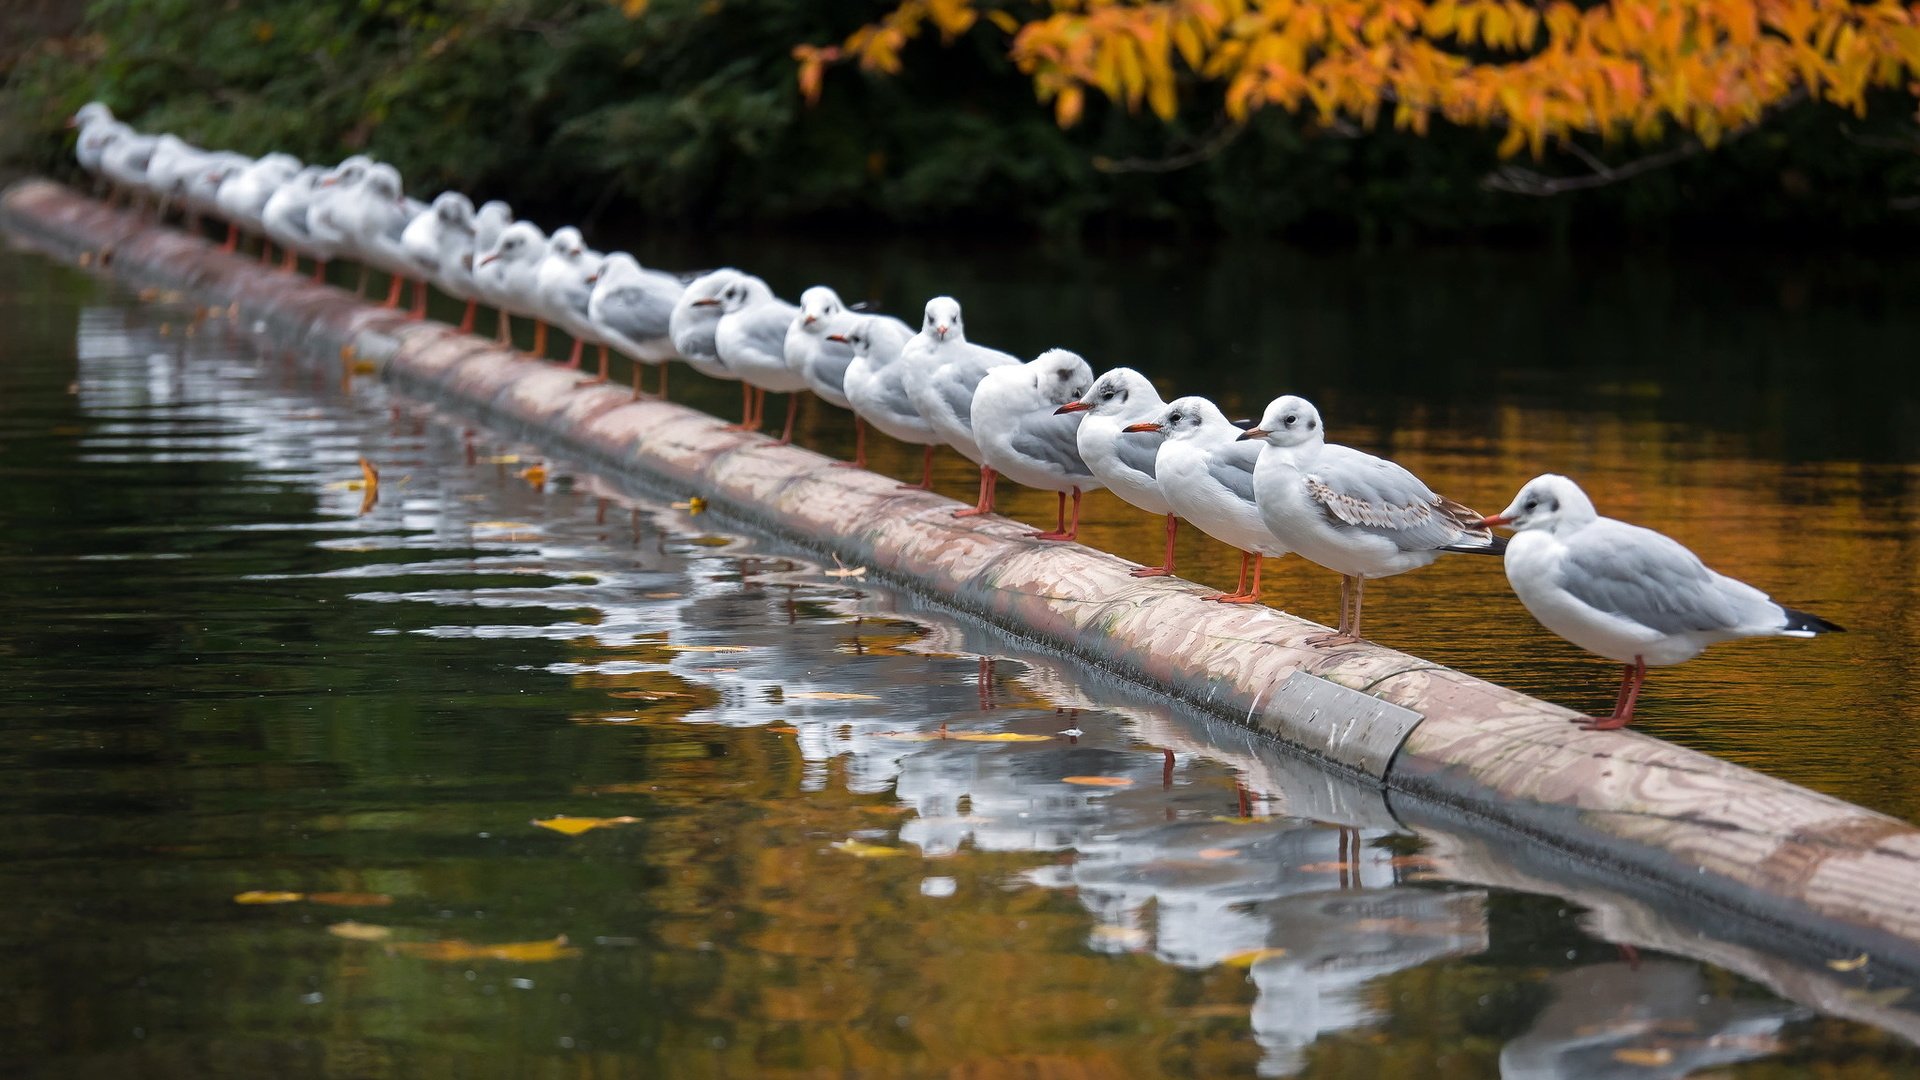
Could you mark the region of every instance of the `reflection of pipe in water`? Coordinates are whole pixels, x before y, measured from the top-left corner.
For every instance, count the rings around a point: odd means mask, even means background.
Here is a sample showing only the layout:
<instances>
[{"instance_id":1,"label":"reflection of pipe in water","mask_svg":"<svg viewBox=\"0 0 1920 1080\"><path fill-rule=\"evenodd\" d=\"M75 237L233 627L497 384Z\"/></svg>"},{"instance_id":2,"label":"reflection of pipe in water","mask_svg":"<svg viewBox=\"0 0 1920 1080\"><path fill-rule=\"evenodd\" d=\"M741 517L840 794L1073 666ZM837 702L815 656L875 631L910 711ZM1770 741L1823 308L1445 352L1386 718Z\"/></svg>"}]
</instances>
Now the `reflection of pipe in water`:
<instances>
[{"instance_id":1,"label":"reflection of pipe in water","mask_svg":"<svg viewBox=\"0 0 1920 1080\"><path fill-rule=\"evenodd\" d=\"M1283 898L1260 906L1259 911L1274 927L1267 947L1285 951L1260 958L1249 970L1259 992L1251 1014L1255 1036L1265 1052L1259 1070L1261 1076L1291 1076L1303 1069L1307 1047L1324 1035L1377 1023L1383 1014L1364 998L1365 985L1376 978L1430 962L1484 952L1488 944L1486 894L1480 891L1446 892L1403 888L1312 894Z\"/></svg>"},{"instance_id":2,"label":"reflection of pipe in water","mask_svg":"<svg viewBox=\"0 0 1920 1080\"><path fill-rule=\"evenodd\" d=\"M1657 960L1633 966L1621 963L1597 964L1559 973L1547 980L1553 999L1524 1034L1505 1045L1500 1056L1502 1080L1589 1080L1594 1077L1627 1080L1673 1080L1713 1066L1725 1065L1773 1054L1780 1050L1777 1033L1784 1024L1810 1015L1803 1009L1780 1002L1737 1001L1710 995L1697 965Z\"/></svg>"}]
</instances>

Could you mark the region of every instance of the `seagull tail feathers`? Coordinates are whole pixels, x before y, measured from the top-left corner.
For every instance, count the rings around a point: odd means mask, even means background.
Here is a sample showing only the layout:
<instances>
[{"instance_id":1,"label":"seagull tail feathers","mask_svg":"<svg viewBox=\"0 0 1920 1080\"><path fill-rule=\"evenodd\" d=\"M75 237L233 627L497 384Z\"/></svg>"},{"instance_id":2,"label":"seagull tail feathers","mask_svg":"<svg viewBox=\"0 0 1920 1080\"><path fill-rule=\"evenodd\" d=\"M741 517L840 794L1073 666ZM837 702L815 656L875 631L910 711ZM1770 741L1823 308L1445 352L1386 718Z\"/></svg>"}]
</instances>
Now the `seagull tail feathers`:
<instances>
[{"instance_id":1,"label":"seagull tail feathers","mask_svg":"<svg viewBox=\"0 0 1920 1080\"><path fill-rule=\"evenodd\" d=\"M1467 537L1456 543L1445 546L1441 550L1457 553L1502 556L1506 551L1509 541L1505 536L1485 534Z\"/></svg>"},{"instance_id":2,"label":"seagull tail feathers","mask_svg":"<svg viewBox=\"0 0 1920 1080\"><path fill-rule=\"evenodd\" d=\"M1816 615L1788 607L1781 606L1786 621L1782 631L1784 635L1810 637L1821 633L1836 632L1846 632L1845 628Z\"/></svg>"}]
</instances>

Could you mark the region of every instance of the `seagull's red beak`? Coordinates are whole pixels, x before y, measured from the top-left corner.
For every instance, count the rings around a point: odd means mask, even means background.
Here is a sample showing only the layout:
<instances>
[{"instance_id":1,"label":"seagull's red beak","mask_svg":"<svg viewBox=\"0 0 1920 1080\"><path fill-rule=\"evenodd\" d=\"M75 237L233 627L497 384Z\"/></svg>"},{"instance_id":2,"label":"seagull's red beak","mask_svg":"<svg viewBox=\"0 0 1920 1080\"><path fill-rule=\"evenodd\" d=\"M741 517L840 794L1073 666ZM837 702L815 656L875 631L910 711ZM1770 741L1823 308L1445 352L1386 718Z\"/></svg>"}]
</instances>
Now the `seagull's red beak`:
<instances>
[{"instance_id":1,"label":"seagull's red beak","mask_svg":"<svg viewBox=\"0 0 1920 1080\"><path fill-rule=\"evenodd\" d=\"M1156 422L1141 422L1121 428L1124 433L1140 433L1157 432L1162 430L1162 425Z\"/></svg>"},{"instance_id":2,"label":"seagull's red beak","mask_svg":"<svg viewBox=\"0 0 1920 1080\"><path fill-rule=\"evenodd\" d=\"M79 125L78 117L70 117L64 122L64 127L69 130L76 129Z\"/></svg>"},{"instance_id":3,"label":"seagull's red beak","mask_svg":"<svg viewBox=\"0 0 1920 1080\"><path fill-rule=\"evenodd\" d=\"M807 314L802 316L802 326L812 326L817 320L817 316L811 314Z\"/></svg>"},{"instance_id":4,"label":"seagull's red beak","mask_svg":"<svg viewBox=\"0 0 1920 1080\"><path fill-rule=\"evenodd\" d=\"M847 338L842 334L827 334L826 340L839 343L847 343Z\"/></svg>"},{"instance_id":5,"label":"seagull's red beak","mask_svg":"<svg viewBox=\"0 0 1920 1080\"><path fill-rule=\"evenodd\" d=\"M944 341L950 329L949 325L945 324L938 324L935 328L936 336Z\"/></svg>"},{"instance_id":6,"label":"seagull's red beak","mask_svg":"<svg viewBox=\"0 0 1920 1080\"><path fill-rule=\"evenodd\" d=\"M1073 401L1065 404L1056 409L1055 415L1067 414L1089 410L1093 406L1081 401Z\"/></svg>"},{"instance_id":7,"label":"seagull's red beak","mask_svg":"<svg viewBox=\"0 0 1920 1080\"><path fill-rule=\"evenodd\" d=\"M478 265L484 266L495 261L499 258L498 252L487 255L478 260Z\"/></svg>"},{"instance_id":8,"label":"seagull's red beak","mask_svg":"<svg viewBox=\"0 0 1920 1080\"><path fill-rule=\"evenodd\" d=\"M691 302L690 306L697 306L701 307L712 306L718 306L721 302L716 298L705 298L696 300Z\"/></svg>"},{"instance_id":9,"label":"seagull's red beak","mask_svg":"<svg viewBox=\"0 0 1920 1080\"><path fill-rule=\"evenodd\" d=\"M1256 439L1264 439L1269 433L1267 430L1256 427L1247 430L1240 435L1236 441L1246 441Z\"/></svg>"},{"instance_id":10,"label":"seagull's red beak","mask_svg":"<svg viewBox=\"0 0 1920 1080\"><path fill-rule=\"evenodd\" d=\"M1489 515L1481 519L1478 523L1483 527L1506 526L1512 523L1512 518L1504 515Z\"/></svg>"},{"instance_id":11,"label":"seagull's red beak","mask_svg":"<svg viewBox=\"0 0 1920 1080\"><path fill-rule=\"evenodd\" d=\"M586 276L585 282L589 284L595 284L601 276L599 272L595 272Z\"/></svg>"}]
</instances>

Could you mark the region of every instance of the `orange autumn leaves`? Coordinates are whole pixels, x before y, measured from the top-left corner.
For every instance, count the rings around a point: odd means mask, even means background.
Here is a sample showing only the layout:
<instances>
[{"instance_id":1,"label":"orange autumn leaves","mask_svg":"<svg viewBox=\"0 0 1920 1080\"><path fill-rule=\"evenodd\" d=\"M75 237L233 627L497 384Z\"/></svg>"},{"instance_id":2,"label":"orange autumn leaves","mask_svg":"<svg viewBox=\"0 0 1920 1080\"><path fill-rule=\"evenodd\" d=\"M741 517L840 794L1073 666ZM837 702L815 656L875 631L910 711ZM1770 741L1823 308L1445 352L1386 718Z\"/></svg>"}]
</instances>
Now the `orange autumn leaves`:
<instances>
[{"instance_id":1,"label":"orange autumn leaves","mask_svg":"<svg viewBox=\"0 0 1920 1080\"><path fill-rule=\"evenodd\" d=\"M1561 0L1540 4L1511 0L1070 0L1008 5L1031 19L977 7L972 0L903 0L894 10L835 45L795 48L801 93L816 101L826 65L849 60L872 72L897 73L906 42L933 29L949 41L985 18L1009 37L1008 53L1064 127L1080 120L1088 92L1172 120L1182 96L1201 83L1220 86L1227 116L1238 123L1260 107L1310 113L1322 122L1380 123L1424 134L1435 117L1463 127L1504 129L1501 154L1541 153L1547 142L1584 134L1651 141L1677 129L1709 145L1760 120L1768 110L1804 96L1864 114L1871 89L1912 89L1920 76L1920 4L1813 0L1620 0L1583 6Z\"/></svg>"}]
</instances>

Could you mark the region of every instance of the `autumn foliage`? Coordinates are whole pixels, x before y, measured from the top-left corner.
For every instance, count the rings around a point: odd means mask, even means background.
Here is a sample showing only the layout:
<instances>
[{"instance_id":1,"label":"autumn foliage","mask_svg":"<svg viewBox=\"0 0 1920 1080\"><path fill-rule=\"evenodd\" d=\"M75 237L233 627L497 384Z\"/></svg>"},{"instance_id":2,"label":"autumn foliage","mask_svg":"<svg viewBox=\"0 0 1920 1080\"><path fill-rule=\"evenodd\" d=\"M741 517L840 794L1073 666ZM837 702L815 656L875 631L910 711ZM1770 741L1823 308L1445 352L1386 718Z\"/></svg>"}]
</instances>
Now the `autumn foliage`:
<instances>
[{"instance_id":1,"label":"autumn foliage","mask_svg":"<svg viewBox=\"0 0 1920 1080\"><path fill-rule=\"evenodd\" d=\"M1865 114L1871 89L1912 89L1920 75L1920 4L1826 0L1617 0L1583 6L1561 0L1539 4L1513 0L1062 0L983 10L970 0L906 0L838 45L797 47L799 88L810 101L819 98L826 66L846 60L880 74L897 72L906 42L932 31L951 41L985 19L1007 36L1009 54L1063 127L1081 119L1089 92L1170 120L1198 86L1217 87L1233 122L1265 107L1308 113L1322 123L1380 123L1424 134L1435 117L1462 127L1503 129L1502 154L1541 153L1548 142L1581 134L1652 141L1678 130L1709 146L1760 121L1770 109L1808 98Z\"/></svg>"}]
</instances>

